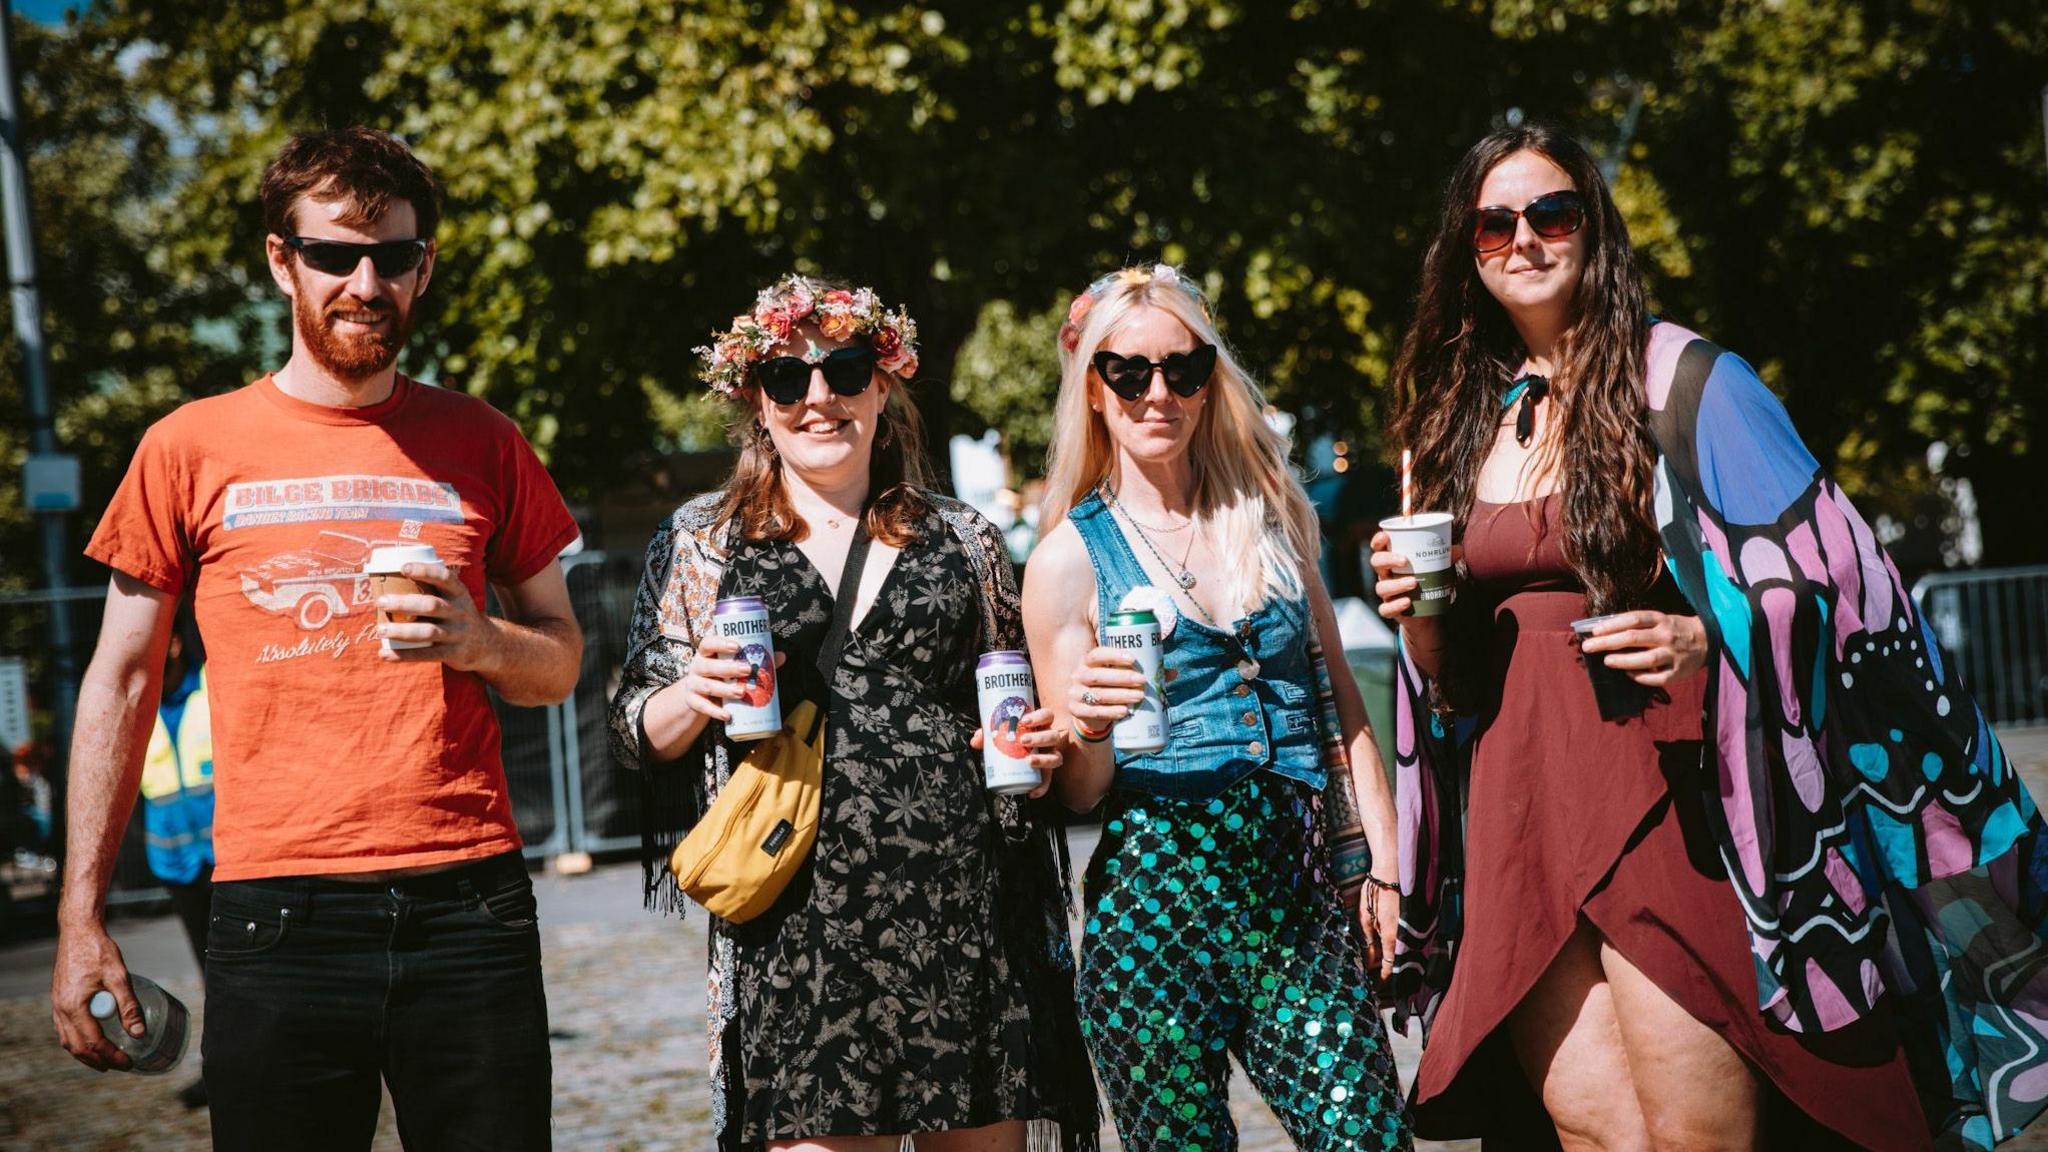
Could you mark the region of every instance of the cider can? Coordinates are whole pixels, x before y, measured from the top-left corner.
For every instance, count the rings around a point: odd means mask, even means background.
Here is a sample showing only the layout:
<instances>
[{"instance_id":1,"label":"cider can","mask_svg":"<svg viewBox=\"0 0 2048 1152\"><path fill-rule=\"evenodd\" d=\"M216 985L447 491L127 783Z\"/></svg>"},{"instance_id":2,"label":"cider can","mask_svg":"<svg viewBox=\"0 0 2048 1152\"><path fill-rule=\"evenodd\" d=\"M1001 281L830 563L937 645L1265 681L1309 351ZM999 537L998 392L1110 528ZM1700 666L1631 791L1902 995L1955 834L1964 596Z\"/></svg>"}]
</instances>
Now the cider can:
<instances>
[{"instance_id":1,"label":"cider can","mask_svg":"<svg viewBox=\"0 0 2048 1152\"><path fill-rule=\"evenodd\" d=\"M1031 792L1041 783L1041 773L1029 763L1030 750L1022 741L1021 719L1036 708L1035 691L1028 659L1022 651L1004 650L982 654L976 665L977 698L983 735L983 758L986 788L998 794L1015 795Z\"/></svg>"},{"instance_id":2,"label":"cider can","mask_svg":"<svg viewBox=\"0 0 2048 1152\"><path fill-rule=\"evenodd\" d=\"M724 701L724 707L731 717L726 726L727 735L734 740L749 741L765 738L782 731L783 719L778 696L773 636L766 604L756 596L721 599L713 606L712 621L713 634L736 642L739 650L731 657L749 664L744 696Z\"/></svg>"},{"instance_id":3,"label":"cider can","mask_svg":"<svg viewBox=\"0 0 2048 1152\"><path fill-rule=\"evenodd\" d=\"M1159 751L1167 745L1167 706L1164 688L1161 627L1155 612L1143 609L1120 609L1110 615L1103 633L1103 645L1132 657L1145 680L1142 699L1132 707L1130 714L1115 724L1113 730L1113 748L1120 752L1146 753Z\"/></svg>"}]
</instances>

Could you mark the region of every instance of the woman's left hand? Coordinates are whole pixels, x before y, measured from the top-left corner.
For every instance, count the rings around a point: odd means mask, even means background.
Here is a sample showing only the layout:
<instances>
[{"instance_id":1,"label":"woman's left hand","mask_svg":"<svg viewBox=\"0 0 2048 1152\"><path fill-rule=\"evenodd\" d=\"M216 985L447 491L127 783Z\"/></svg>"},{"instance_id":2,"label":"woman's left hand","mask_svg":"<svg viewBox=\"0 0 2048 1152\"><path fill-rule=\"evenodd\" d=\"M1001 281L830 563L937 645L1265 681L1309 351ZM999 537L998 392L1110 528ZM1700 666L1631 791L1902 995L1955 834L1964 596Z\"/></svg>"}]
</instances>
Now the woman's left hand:
<instances>
[{"instance_id":1,"label":"woman's left hand","mask_svg":"<svg viewBox=\"0 0 2048 1152\"><path fill-rule=\"evenodd\" d=\"M1399 898L1398 886L1390 890L1367 883L1361 893L1359 915L1363 935L1367 973L1376 983L1383 983L1391 978L1398 930Z\"/></svg>"},{"instance_id":2,"label":"woman's left hand","mask_svg":"<svg viewBox=\"0 0 2048 1152\"><path fill-rule=\"evenodd\" d=\"M1697 617L1669 615L1649 609L1615 614L1581 642L1581 651L1587 653L1606 653L1606 666L1625 672L1638 683L1648 687L1662 687L1688 678L1705 668L1708 649L1704 625Z\"/></svg>"},{"instance_id":3,"label":"woman's left hand","mask_svg":"<svg viewBox=\"0 0 2048 1152\"><path fill-rule=\"evenodd\" d=\"M1018 723L1020 740L1031 752L1027 762L1041 773L1041 783L1028 794L1032 798L1043 797L1050 785L1052 773L1062 765L1065 733L1053 727L1054 713L1050 708L1039 708L1023 716ZM977 727L971 738L971 746L978 751L984 747L985 729Z\"/></svg>"}]
</instances>

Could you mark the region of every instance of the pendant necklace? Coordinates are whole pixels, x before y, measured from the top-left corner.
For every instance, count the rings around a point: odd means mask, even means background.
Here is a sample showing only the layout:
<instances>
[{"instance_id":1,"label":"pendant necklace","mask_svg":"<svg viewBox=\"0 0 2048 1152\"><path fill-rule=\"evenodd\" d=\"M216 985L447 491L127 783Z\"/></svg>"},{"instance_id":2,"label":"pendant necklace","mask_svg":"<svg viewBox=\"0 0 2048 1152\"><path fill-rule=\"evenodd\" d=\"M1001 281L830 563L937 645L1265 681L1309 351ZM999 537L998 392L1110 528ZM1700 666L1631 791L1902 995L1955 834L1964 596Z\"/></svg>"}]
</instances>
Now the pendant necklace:
<instances>
[{"instance_id":1,"label":"pendant necklace","mask_svg":"<svg viewBox=\"0 0 2048 1152\"><path fill-rule=\"evenodd\" d=\"M1527 448L1534 434L1533 418L1535 405L1546 397L1551 385L1547 377L1533 373L1527 373L1516 379L1501 401L1503 410L1513 406L1517 400L1521 400L1521 407L1514 417L1515 434L1518 445Z\"/></svg>"},{"instance_id":2,"label":"pendant necklace","mask_svg":"<svg viewBox=\"0 0 2048 1152\"><path fill-rule=\"evenodd\" d=\"M1188 600L1205 621L1215 628L1216 623L1201 603L1192 596L1192 589L1198 584L1198 579L1185 562L1191 555L1195 537L1191 535L1186 555L1177 567L1164 556L1150 538L1144 527L1135 520L1117 498L1104 480L1098 487L1098 491L1109 505L1131 523L1141 541L1158 562L1174 579L1179 588L1188 595Z\"/></svg>"}]
</instances>

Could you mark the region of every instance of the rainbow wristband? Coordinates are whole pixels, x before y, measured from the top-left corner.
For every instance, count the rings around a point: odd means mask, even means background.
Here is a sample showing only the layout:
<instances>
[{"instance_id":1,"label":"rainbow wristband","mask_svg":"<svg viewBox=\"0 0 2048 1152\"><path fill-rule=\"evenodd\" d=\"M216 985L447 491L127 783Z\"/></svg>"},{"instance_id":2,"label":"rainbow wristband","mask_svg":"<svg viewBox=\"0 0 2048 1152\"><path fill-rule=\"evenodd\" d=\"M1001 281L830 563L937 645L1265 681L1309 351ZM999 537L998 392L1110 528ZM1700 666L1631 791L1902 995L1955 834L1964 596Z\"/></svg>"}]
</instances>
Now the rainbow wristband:
<instances>
[{"instance_id":1,"label":"rainbow wristband","mask_svg":"<svg viewBox=\"0 0 2048 1152\"><path fill-rule=\"evenodd\" d=\"M1082 726L1078 719L1069 719L1075 735L1083 742L1090 744L1098 744L1108 739L1112 732L1112 727L1106 727L1100 730L1091 730Z\"/></svg>"}]
</instances>

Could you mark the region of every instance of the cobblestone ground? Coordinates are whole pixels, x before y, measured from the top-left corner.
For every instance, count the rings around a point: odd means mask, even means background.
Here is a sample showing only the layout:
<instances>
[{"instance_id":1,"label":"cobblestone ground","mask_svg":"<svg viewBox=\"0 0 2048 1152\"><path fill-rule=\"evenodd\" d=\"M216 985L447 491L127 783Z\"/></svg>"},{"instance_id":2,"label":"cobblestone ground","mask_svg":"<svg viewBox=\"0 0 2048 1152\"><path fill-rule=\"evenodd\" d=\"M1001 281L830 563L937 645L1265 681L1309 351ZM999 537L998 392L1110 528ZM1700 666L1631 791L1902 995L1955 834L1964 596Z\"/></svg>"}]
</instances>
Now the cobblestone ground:
<instances>
[{"instance_id":1,"label":"cobblestone ground","mask_svg":"<svg viewBox=\"0 0 2048 1152\"><path fill-rule=\"evenodd\" d=\"M709 1093L704 1071L703 985L705 936L702 917L659 919L639 910L636 870L614 865L582 877L539 877L547 985L554 1028L556 1147L567 1152L704 1152L710 1148ZM197 1064L154 1079L89 1072L69 1059L53 1042L46 997L49 942L0 947L0 1152L53 1152L57 1150L195 1152L209 1146L205 1112L185 1112L173 1098ZM175 923L167 917L119 919L113 929L132 965L153 975L202 1013L196 976ZM1231 1089L1244 1152L1286 1152L1290 1145L1240 1074ZM2006 741L2037 795L2048 795L2048 729ZM2048 1152L2048 1124L2004 1146L2003 1152ZM1411 1079L1418 1054L1412 1042L1394 1038L1404 1083ZM399 1149L387 1106L376 1148ZM1419 1145L1437 1152L1476 1152L1477 1142ZM1105 1131L1105 1148L1118 1149L1113 1132ZM1076 842L1077 859L1089 846Z\"/></svg>"},{"instance_id":2,"label":"cobblestone ground","mask_svg":"<svg viewBox=\"0 0 2048 1152\"><path fill-rule=\"evenodd\" d=\"M706 938L703 917L659 919L637 908L637 869L614 865L581 877L539 877L547 990L554 1032L556 1147L565 1150L700 1152L711 1147L703 1013ZM19 967L42 956L42 972L14 981L0 1007L0 1152L51 1152L55 1150L181 1152L208 1148L206 1113L184 1111L173 1097L196 1068L197 1033L186 1065L158 1079L90 1072L72 1061L53 1042L46 993L29 990L47 979L47 948L0 952L0 967ZM1286 1152L1291 1146L1240 1073L1231 1089L1245 1152ZM114 933L138 971L146 953L176 958L184 946L170 917L117 920ZM202 1014L197 977L186 956L184 972L163 975L164 985ZM379 1152L400 1148L387 1105L376 1146ZM1416 1052L1402 1041L1403 1079L1412 1072ZM1106 1127L1105 1148L1121 1147Z\"/></svg>"}]
</instances>

